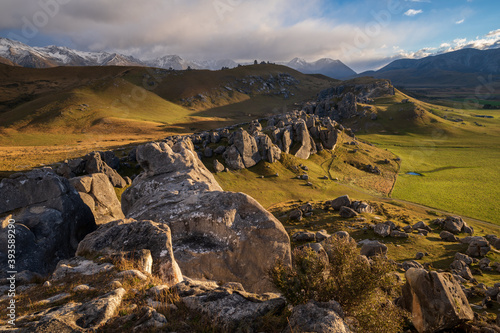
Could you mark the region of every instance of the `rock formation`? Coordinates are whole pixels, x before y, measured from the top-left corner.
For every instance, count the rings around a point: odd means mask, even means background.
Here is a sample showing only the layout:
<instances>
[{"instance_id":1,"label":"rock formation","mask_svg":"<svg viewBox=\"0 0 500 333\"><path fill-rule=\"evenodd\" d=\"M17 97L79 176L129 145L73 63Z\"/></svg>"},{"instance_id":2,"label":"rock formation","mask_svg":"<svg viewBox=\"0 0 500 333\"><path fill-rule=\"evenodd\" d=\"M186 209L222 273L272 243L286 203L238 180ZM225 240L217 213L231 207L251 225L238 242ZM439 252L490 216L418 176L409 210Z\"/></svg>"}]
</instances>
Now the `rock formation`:
<instances>
[{"instance_id":1,"label":"rock formation","mask_svg":"<svg viewBox=\"0 0 500 333\"><path fill-rule=\"evenodd\" d=\"M59 260L73 257L79 242L89 233L96 229L95 219L91 211L80 198L77 191L70 185L67 179L59 176L51 169L36 169L26 173L17 174L10 178L3 179L0 183L0 216L4 217L2 223L0 257L0 264L2 268L2 275L7 273L7 233L9 219L15 220L16 240L16 270L20 272L25 270L41 274L51 273Z\"/></svg>"},{"instance_id":2,"label":"rock formation","mask_svg":"<svg viewBox=\"0 0 500 333\"><path fill-rule=\"evenodd\" d=\"M446 273L428 272L423 269L410 268L406 273L406 283L403 288L402 305L404 308L411 312L414 326L420 332L434 332L447 329L451 329L464 322L473 319L474 315L467 299L460 286L450 273Z\"/></svg>"},{"instance_id":3,"label":"rock formation","mask_svg":"<svg viewBox=\"0 0 500 333\"><path fill-rule=\"evenodd\" d=\"M193 151L193 146L189 140L183 140L171 147L164 143L152 143L137 148L137 159L145 171L134 180L133 184L122 196L123 211L127 217L139 220L150 220L168 224L171 230L175 258L185 276L196 278L206 278L216 280L241 282L251 292L272 290L269 282L264 278L267 271L279 258L290 264L290 247L289 238L281 223L252 198L242 193L224 192Z\"/></svg>"},{"instance_id":4,"label":"rock formation","mask_svg":"<svg viewBox=\"0 0 500 333\"><path fill-rule=\"evenodd\" d=\"M170 230L167 225L150 221L137 221L129 219L111 222L101 226L94 232L86 236L83 241L78 245L77 255L91 254L89 255L103 254L114 255L123 251L127 252L145 249L151 251L152 261L152 273L158 276L165 284L172 285L177 283L183 280L181 271L174 258L172 247Z\"/></svg>"},{"instance_id":5,"label":"rock formation","mask_svg":"<svg viewBox=\"0 0 500 333\"><path fill-rule=\"evenodd\" d=\"M92 210L97 224L103 224L112 221L124 218L120 203L117 198L113 187L108 177L103 172L90 175L72 178L70 181L71 185L77 190L84 203Z\"/></svg>"}]
</instances>

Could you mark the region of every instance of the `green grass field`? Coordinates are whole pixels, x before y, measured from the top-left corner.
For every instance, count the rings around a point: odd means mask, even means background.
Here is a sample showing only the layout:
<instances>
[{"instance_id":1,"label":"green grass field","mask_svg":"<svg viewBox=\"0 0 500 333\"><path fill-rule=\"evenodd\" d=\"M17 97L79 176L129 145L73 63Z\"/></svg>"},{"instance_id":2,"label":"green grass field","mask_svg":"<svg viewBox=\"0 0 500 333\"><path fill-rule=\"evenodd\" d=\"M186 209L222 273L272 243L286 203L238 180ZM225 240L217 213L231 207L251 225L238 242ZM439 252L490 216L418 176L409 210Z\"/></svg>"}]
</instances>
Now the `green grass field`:
<instances>
[{"instance_id":1,"label":"green grass field","mask_svg":"<svg viewBox=\"0 0 500 333\"><path fill-rule=\"evenodd\" d=\"M423 122L398 119L394 114L392 122L381 112L381 123L388 131L359 131L358 136L377 145L378 147L390 150L402 159L401 168L393 193L394 198L405 200L463 215L495 223L500 225L500 171L499 159L500 155L500 112L493 110L473 110L445 109L424 103L416 103L421 108L431 112L424 111L423 118L428 117ZM494 119L488 119L473 117L479 115L492 115ZM408 172L416 172L424 176L407 175ZM458 122L442 118L463 120ZM386 112L391 112L389 107Z\"/></svg>"}]
</instances>

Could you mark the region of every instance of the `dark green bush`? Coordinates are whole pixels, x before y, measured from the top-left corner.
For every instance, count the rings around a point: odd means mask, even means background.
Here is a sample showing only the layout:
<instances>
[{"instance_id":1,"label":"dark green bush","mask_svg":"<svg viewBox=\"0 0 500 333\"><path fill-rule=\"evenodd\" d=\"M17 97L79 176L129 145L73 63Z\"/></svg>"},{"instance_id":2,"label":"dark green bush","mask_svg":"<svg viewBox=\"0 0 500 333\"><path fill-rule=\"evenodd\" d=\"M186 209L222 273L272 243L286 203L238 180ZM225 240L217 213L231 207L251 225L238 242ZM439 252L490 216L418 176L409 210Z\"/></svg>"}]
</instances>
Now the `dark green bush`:
<instances>
[{"instance_id":1,"label":"dark green bush","mask_svg":"<svg viewBox=\"0 0 500 333\"><path fill-rule=\"evenodd\" d=\"M342 306L346 316L355 318L357 332L397 332L401 331L405 315L403 311L395 306L392 300L400 292L394 273L395 266L386 259L379 257L374 258L372 263L368 262L365 257L360 257L355 241L344 238L332 237L324 243L326 254L319 254L308 248L294 250L292 267L277 263L270 273L271 280L289 302L294 305L303 304L311 300L326 302L330 300L335 300Z\"/></svg>"}]
</instances>

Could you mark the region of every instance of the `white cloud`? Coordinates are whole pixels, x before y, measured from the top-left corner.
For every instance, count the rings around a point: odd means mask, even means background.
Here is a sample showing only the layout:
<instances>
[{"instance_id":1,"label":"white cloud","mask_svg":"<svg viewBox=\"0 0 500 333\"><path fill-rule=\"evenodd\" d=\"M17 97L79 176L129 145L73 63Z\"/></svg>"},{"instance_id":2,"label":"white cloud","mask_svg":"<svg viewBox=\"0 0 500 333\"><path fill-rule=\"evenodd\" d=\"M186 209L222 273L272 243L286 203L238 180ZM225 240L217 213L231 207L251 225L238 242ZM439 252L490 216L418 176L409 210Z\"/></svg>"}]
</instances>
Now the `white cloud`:
<instances>
[{"instance_id":1,"label":"white cloud","mask_svg":"<svg viewBox=\"0 0 500 333\"><path fill-rule=\"evenodd\" d=\"M413 16L423 13L423 10L410 9L408 10L404 13L404 15L409 16Z\"/></svg>"},{"instance_id":2,"label":"white cloud","mask_svg":"<svg viewBox=\"0 0 500 333\"><path fill-rule=\"evenodd\" d=\"M465 19L462 19L457 21L454 23L458 25L464 23L465 21Z\"/></svg>"},{"instance_id":3,"label":"white cloud","mask_svg":"<svg viewBox=\"0 0 500 333\"><path fill-rule=\"evenodd\" d=\"M487 37L491 37L500 36L500 29L496 29L498 30L491 31L485 36Z\"/></svg>"}]
</instances>

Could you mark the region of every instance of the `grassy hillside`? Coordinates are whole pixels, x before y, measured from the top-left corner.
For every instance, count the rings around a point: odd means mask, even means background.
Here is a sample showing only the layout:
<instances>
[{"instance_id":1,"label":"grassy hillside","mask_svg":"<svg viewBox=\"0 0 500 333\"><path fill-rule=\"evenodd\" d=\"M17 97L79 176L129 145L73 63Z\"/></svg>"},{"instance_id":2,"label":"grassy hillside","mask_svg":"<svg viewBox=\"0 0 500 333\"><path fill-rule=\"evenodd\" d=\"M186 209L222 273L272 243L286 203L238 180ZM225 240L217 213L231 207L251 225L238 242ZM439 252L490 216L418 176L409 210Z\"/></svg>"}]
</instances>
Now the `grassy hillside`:
<instances>
[{"instance_id":1,"label":"grassy hillside","mask_svg":"<svg viewBox=\"0 0 500 333\"><path fill-rule=\"evenodd\" d=\"M292 107L294 103L313 98L318 91L331 85L336 80L305 75L286 67L269 65L245 66L223 71L175 71L138 67L61 67L46 69L33 69L0 65L0 147L5 151L4 158L0 159L0 170L16 170L54 162L75 156L73 152L114 147L131 143L162 138L170 134L187 133L221 127L280 112ZM264 83L279 79L279 75L288 75L294 80L290 85L275 84L264 89ZM44 150L44 155L32 157L40 150Z\"/></svg>"},{"instance_id":2,"label":"grassy hillside","mask_svg":"<svg viewBox=\"0 0 500 333\"><path fill-rule=\"evenodd\" d=\"M364 120L352 121L351 125L358 130L357 135L361 138L393 152L402 159L401 168L392 197L414 202L460 214L481 219L500 224L500 203L493 198L500 198L500 189L497 185L500 181L500 167L498 163L500 156L500 112L496 111L452 109L421 102L410 98L410 103L401 103L407 96L399 92L394 97L377 99L376 106L378 121ZM475 115L486 115L495 117L491 119L475 117ZM408 172L416 172L423 176L407 175Z\"/></svg>"}]
</instances>

